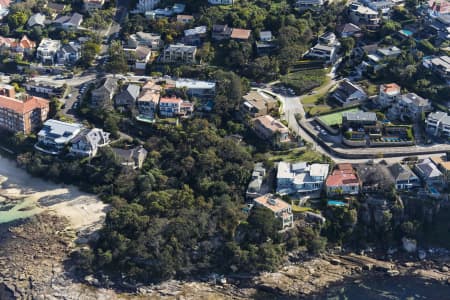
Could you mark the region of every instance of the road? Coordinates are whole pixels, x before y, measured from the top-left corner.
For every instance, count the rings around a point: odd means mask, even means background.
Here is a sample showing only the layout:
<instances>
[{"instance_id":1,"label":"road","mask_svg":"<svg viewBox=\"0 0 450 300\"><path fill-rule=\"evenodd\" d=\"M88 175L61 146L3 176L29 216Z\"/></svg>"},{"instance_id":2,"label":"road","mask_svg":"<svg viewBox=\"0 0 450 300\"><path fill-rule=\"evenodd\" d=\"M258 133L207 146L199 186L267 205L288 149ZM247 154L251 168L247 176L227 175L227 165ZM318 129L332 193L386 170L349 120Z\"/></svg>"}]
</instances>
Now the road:
<instances>
[{"instance_id":1,"label":"road","mask_svg":"<svg viewBox=\"0 0 450 300\"><path fill-rule=\"evenodd\" d=\"M279 94L267 89L263 89L264 91L272 94L278 97L282 104L282 114L281 119L287 121L289 129L296 135L301 137L305 141L311 144L315 150L330 157L336 162L347 162L350 160L356 163L361 162L365 162L369 159L354 159L342 158L342 155L337 155L329 151L320 145L318 141L320 133L308 124L305 116L305 112L301 100L305 95L298 97L289 97ZM376 162L384 160L390 163L399 162L407 157L416 156L423 158L429 157L429 155L417 154L423 152L433 152L433 155L445 154L448 151L450 151L450 145L446 144L426 145L418 145L407 147L388 147L366 148L345 148L332 142L326 142L327 146L335 151L346 154L364 155L371 155L375 157L383 156L393 156L384 158L372 159ZM332 87L336 82L333 78L330 83L315 91L319 93ZM303 126L311 130L312 134L304 130L299 124L295 116L300 114L300 121Z\"/></svg>"}]
</instances>

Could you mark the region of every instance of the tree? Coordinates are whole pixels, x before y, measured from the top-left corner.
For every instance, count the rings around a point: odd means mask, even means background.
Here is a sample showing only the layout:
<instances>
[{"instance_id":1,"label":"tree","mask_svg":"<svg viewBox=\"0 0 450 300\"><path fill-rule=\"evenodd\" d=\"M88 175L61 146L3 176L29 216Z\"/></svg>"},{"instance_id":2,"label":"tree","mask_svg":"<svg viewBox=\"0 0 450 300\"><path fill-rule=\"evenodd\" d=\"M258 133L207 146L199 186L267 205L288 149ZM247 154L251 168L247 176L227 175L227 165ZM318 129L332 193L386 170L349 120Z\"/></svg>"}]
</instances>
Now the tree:
<instances>
[{"instance_id":1,"label":"tree","mask_svg":"<svg viewBox=\"0 0 450 300\"><path fill-rule=\"evenodd\" d=\"M344 54L346 55L350 54L355 45L355 40L351 37L347 37L349 38L345 38L341 39L341 43Z\"/></svg>"},{"instance_id":2,"label":"tree","mask_svg":"<svg viewBox=\"0 0 450 300\"><path fill-rule=\"evenodd\" d=\"M26 12L22 11L16 11L18 12L11 13L8 15L7 20L9 27L14 30L17 29L22 26L25 25L29 17L29 16Z\"/></svg>"},{"instance_id":3,"label":"tree","mask_svg":"<svg viewBox=\"0 0 450 300\"><path fill-rule=\"evenodd\" d=\"M82 47L81 50L81 57L79 62L82 66L87 67L91 66L96 56L100 51L100 45L92 40L88 40L90 41L85 42Z\"/></svg>"},{"instance_id":4,"label":"tree","mask_svg":"<svg viewBox=\"0 0 450 300\"><path fill-rule=\"evenodd\" d=\"M119 41L113 41L110 46L109 49L109 60L106 66L106 70L114 74L123 73L127 72L129 68L128 67L126 56L122 46Z\"/></svg>"}]
</instances>

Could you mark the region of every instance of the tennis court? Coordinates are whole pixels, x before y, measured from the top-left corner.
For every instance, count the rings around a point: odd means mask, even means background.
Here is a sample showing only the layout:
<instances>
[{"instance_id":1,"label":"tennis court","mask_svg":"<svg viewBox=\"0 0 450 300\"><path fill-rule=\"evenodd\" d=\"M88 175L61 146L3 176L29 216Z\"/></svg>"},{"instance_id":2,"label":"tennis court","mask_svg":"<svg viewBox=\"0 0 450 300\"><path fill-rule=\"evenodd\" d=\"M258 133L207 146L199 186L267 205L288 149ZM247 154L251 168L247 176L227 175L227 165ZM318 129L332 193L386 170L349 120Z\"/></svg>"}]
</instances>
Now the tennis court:
<instances>
[{"instance_id":1,"label":"tennis court","mask_svg":"<svg viewBox=\"0 0 450 300\"><path fill-rule=\"evenodd\" d=\"M340 111L338 112L325 115L319 117L320 120L329 126L337 125L341 125L342 123L342 114L345 112L357 111L359 109L357 108L353 108L348 110Z\"/></svg>"}]
</instances>

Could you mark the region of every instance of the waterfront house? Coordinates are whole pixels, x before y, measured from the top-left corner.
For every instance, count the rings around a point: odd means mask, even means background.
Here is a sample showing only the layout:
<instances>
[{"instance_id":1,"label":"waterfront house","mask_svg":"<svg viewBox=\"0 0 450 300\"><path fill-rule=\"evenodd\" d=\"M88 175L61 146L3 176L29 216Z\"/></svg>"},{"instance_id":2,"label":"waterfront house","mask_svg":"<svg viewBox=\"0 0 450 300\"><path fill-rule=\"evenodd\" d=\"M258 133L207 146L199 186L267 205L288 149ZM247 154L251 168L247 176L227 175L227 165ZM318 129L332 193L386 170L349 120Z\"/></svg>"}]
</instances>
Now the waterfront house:
<instances>
[{"instance_id":1,"label":"waterfront house","mask_svg":"<svg viewBox=\"0 0 450 300\"><path fill-rule=\"evenodd\" d=\"M292 227L293 223L293 218L292 209L291 205L284 201L278 198L271 194L267 194L262 196L261 196L254 199L254 205L268 209L274 213L275 218L281 220L281 229Z\"/></svg>"},{"instance_id":2,"label":"waterfront house","mask_svg":"<svg viewBox=\"0 0 450 300\"><path fill-rule=\"evenodd\" d=\"M338 164L331 174L327 178L325 184L327 196L344 195L358 195L360 187L360 182L357 176L356 172L353 168L351 164Z\"/></svg>"},{"instance_id":3,"label":"waterfront house","mask_svg":"<svg viewBox=\"0 0 450 300\"><path fill-rule=\"evenodd\" d=\"M84 128L83 124L73 123L69 123L56 120L52 119L48 119L44 124L42 128L38 133L38 141L35 145L36 149L43 152L54 155L58 154L63 150L65 146L69 144L71 140L75 138Z\"/></svg>"},{"instance_id":4,"label":"waterfront house","mask_svg":"<svg viewBox=\"0 0 450 300\"><path fill-rule=\"evenodd\" d=\"M249 199L253 199L257 197L262 196L261 192L263 180L266 175L266 170L263 165L264 164L260 162L255 164L252 174L251 180L248 186L246 193L246 197Z\"/></svg>"},{"instance_id":5,"label":"waterfront house","mask_svg":"<svg viewBox=\"0 0 450 300\"><path fill-rule=\"evenodd\" d=\"M71 144L70 153L76 156L88 157L92 157L96 156L99 148L108 145L110 142L110 133L105 132L101 129L97 128L91 129L85 129L73 139L71 140Z\"/></svg>"},{"instance_id":6,"label":"waterfront house","mask_svg":"<svg viewBox=\"0 0 450 300\"><path fill-rule=\"evenodd\" d=\"M120 163L123 167L134 169L141 169L146 158L148 154L147 150L141 146L137 146L137 147L129 149L112 148L116 158Z\"/></svg>"},{"instance_id":7,"label":"waterfront house","mask_svg":"<svg viewBox=\"0 0 450 300\"><path fill-rule=\"evenodd\" d=\"M278 163L277 170L277 193L281 195L296 194L303 196L318 197L323 189L323 185L328 174L329 168L329 164L321 164L315 163L311 164L306 162L289 163L284 161Z\"/></svg>"}]
</instances>

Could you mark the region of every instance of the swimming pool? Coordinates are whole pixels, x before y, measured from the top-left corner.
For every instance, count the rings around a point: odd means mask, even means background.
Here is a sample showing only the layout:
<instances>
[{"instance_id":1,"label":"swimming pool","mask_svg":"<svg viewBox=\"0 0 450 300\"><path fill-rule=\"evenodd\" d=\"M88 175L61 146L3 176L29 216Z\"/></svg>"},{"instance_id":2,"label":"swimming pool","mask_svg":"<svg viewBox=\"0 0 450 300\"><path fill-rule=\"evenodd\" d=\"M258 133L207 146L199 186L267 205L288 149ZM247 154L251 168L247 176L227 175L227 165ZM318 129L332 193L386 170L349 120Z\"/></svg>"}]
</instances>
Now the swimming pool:
<instances>
[{"instance_id":1,"label":"swimming pool","mask_svg":"<svg viewBox=\"0 0 450 300\"><path fill-rule=\"evenodd\" d=\"M411 31L406 29L402 29L401 31L400 29L400 33L401 33L406 36L408 37L412 35L414 33Z\"/></svg>"},{"instance_id":2,"label":"swimming pool","mask_svg":"<svg viewBox=\"0 0 450 300\"><path fill-rule=\"evenodd\" d=\"M328 200L327 203L327 205L332 206L347 206L347 203L343 202L344 201L332 200Z\"/></svg>"}]
</instances>

